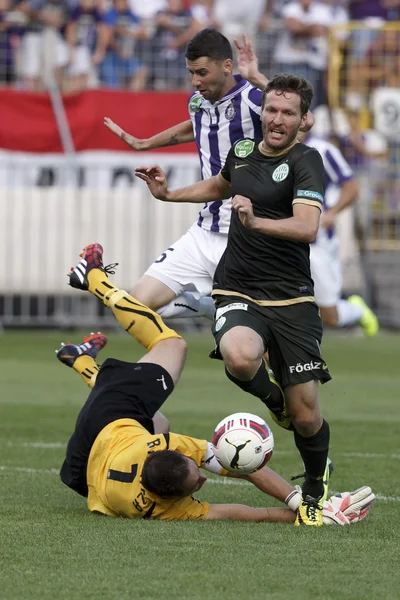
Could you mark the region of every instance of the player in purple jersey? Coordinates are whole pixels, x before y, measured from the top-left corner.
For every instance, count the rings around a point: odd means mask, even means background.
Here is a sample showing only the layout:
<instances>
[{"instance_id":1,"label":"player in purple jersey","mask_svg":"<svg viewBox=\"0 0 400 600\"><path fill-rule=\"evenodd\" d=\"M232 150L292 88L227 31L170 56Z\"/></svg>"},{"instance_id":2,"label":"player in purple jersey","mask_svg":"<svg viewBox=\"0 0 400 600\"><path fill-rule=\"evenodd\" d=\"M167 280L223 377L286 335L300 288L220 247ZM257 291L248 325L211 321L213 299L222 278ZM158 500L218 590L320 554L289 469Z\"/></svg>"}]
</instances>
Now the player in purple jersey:
<instances>
[{"instance_id":1,"label":"player in purple jersey","mask_svg":"<svg viewBox=\"0 0 400 600\"><path fill-rule=\"evenodd\" d=\"M225 162L227 154L232 144L244 137L262 138L260 117L262 92L269 80L258 71L258 61L251 44L244 35L243 43L235 42L239 52L238 64L240 75L233 75L233 58L231 44L221 33L213 29L205 29L197 34L188 45L186 53L187 65L195 91L189 99L189 119L148 139L141 140L125 132L107 116L104 122L107 127L136 151L153 150L157 148L195 141L198 149L203 179L208 179L218 173ZM198 221L150 267L133 289L133 294L164 317L213 316L215 309L210 296L215 269L226 246L231 212L231 199L205 204L200 212ZM309 115L305 130L311 129L313 118Z\"/></svg>"}]
</instances>

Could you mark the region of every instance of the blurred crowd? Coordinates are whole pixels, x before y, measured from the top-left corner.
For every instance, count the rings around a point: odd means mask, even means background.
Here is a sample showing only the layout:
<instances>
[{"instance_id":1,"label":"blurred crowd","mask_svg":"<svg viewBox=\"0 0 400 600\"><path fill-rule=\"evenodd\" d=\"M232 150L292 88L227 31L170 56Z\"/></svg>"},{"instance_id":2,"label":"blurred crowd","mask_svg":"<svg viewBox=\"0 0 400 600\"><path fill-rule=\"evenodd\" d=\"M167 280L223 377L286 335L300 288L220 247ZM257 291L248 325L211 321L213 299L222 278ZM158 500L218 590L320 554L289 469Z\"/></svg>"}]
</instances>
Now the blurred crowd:
<instances>
[{"instance_id":1,"label":"blurred crowd","mask_svg":"<svg viewBox=\"0 0 400 600\"><path fill-rule=\"evenodd\" d=\"M253 40L259 57L260 67L266 74L281 71L301 73L312 82L315 92L315 105L324 104L326 99L326 75L329 56L329 33L334 25L342 25L350 21L363 22L365 26L351 33L351 53L357 68L354 78L357 83L349 97L355 105L359 100L362 77L381 77L379 57L383 49L394 57L390 77L398 80L400 69L400 38L396 31L389 40L383 40L378 30L383 24L400 19L400 0L0 0L0 85L10 85L29 90L38 90L54 81L63 89L72 91L95 87L125 88L134 90L188 88L184 53L186 45L193 35L205 27L217 27L231 40L245 33ZM375 61L373 72L363 72L363 61L366 57L370 63ZM348 43L349 33L337 33L342 44Z\"/></svg>"}]
</instances>

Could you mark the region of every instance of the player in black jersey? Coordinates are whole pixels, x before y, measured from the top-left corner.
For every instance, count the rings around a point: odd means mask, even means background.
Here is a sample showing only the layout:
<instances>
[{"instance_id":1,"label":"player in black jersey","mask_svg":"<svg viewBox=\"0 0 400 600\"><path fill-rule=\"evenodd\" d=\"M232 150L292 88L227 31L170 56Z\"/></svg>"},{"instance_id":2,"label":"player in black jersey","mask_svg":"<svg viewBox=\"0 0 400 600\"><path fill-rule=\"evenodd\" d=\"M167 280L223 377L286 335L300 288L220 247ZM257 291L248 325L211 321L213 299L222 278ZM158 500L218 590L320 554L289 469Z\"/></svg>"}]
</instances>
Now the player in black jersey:
<instances>
[{"instance_id":1,"label":"player in black jersey","mask_svg":"<svg viewBox=\"0 0 400 600\"><path fill-rule=\"evenodd\" d=\"M325 182L323 162L318 152L296 141L298 132L304 125L313 95L311 87L303 77L281 74L271 79L265 89L261 116L263 132L263 140L240 139L231 149L221 173L213 178L176 191L169 191L164 173L158 166L137 168L137 176L145 181L154 196L165 201L208 202L233 196L233 210L227 248L215 273L213 293L217 309L213 331L217 346L216 355L220 355L225 363L227 376L242 389L260 398L285 427L294 431L295 442L305 465L306 476L303 488L303 505L299 511L298 524L322 525L322 501L327 495L329 426L321 415L318 400L318 381L324 383L331 378L326 365L320 354L322 324L313 294L313 283L310 272L309 245L316 237L324 194ZM269 375L263 357L266 350L274 373L284 391L284 396Z\"/></svg>"}]
</instances>

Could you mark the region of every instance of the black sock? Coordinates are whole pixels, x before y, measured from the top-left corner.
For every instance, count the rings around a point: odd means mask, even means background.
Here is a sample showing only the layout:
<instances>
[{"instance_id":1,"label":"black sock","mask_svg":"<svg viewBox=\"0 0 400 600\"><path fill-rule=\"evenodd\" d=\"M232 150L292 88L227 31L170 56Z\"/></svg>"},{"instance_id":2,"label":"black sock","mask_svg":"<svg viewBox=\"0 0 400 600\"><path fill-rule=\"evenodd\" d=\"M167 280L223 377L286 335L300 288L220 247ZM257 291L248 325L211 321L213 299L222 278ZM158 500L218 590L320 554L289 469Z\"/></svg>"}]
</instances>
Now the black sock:
<instances>
[{"instance_id":1,"label":"black sock","mask_svg":"<svg viewBox=\"0 0 400 600\"><path fill-rule=\"evenodd\" d=\"M324 490L322 481L327 462L330 436L329 424L324 419L320 430L314 435L310 437L302 437L295 429L294 434L295 443L300 453L304 463L306 474L306 478L302 488L303 492L303 496L309 495L315 498L322 496Z\"/></svg>"},{"instance_id":2,"label":"black sock","mask_svg":"<svg viewBox=\"0 0 400 600\"><path fill-rule=\"evenodd\" d=\"M283 408L283 401L281 392L275 384L271 383L271 382L263 360L260 368L252 379L247 381L240 380L230 373L225 366L225 370L227 377L240 388L244 391L253 395L260 399L271 411L281 411Z\"/></svg>"}]
</instances>

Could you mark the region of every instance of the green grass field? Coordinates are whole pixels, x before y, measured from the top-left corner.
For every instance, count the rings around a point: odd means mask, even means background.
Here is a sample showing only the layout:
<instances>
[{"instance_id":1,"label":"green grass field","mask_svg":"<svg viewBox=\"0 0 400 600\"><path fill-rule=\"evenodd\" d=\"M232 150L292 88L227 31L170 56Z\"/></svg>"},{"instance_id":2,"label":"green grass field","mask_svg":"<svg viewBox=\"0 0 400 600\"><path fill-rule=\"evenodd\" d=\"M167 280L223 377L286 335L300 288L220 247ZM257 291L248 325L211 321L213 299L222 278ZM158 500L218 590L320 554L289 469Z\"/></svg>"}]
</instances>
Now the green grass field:
<instances>
[{"instance_id":1,"label":"green grass field","mask_svg":"<svg viewBox=\"0 0 400 600\"><path fill-rule=\"evenodd\" d=\"M54 350L65 336L56 333L6 332L0 339L0 599L10 599L194 599L338 600L384 600L400 598L400 482L399 335L381 334L376 340L344 335L326 335L323 354L335 379L320 390L323 412L331 426L331 458L336 466L331 489L343 491L368 483L379 497L367 521L350 527L325 527L317 530L283 525L216 522L154 522L104 518L88 513L84 501L60 483L57 472L78 411L88 392L76 374L56 361ZM261 403L240 391L225 378L221 363L207 359L213 341L209 335L190 335L188 364L179 386L164 407L173 431L209 438L220 418L242 409L268 418ZM212 479L198 495L212 502L239 502L262 506L277 504L246 483ZM275 451L270 466L287 478L303 470L291 434L274 427ZM125 334L112 334L103 355L134 361L142 349ZM80 342L80 334L66 336Z\"/></svg>"}]
</instances>

